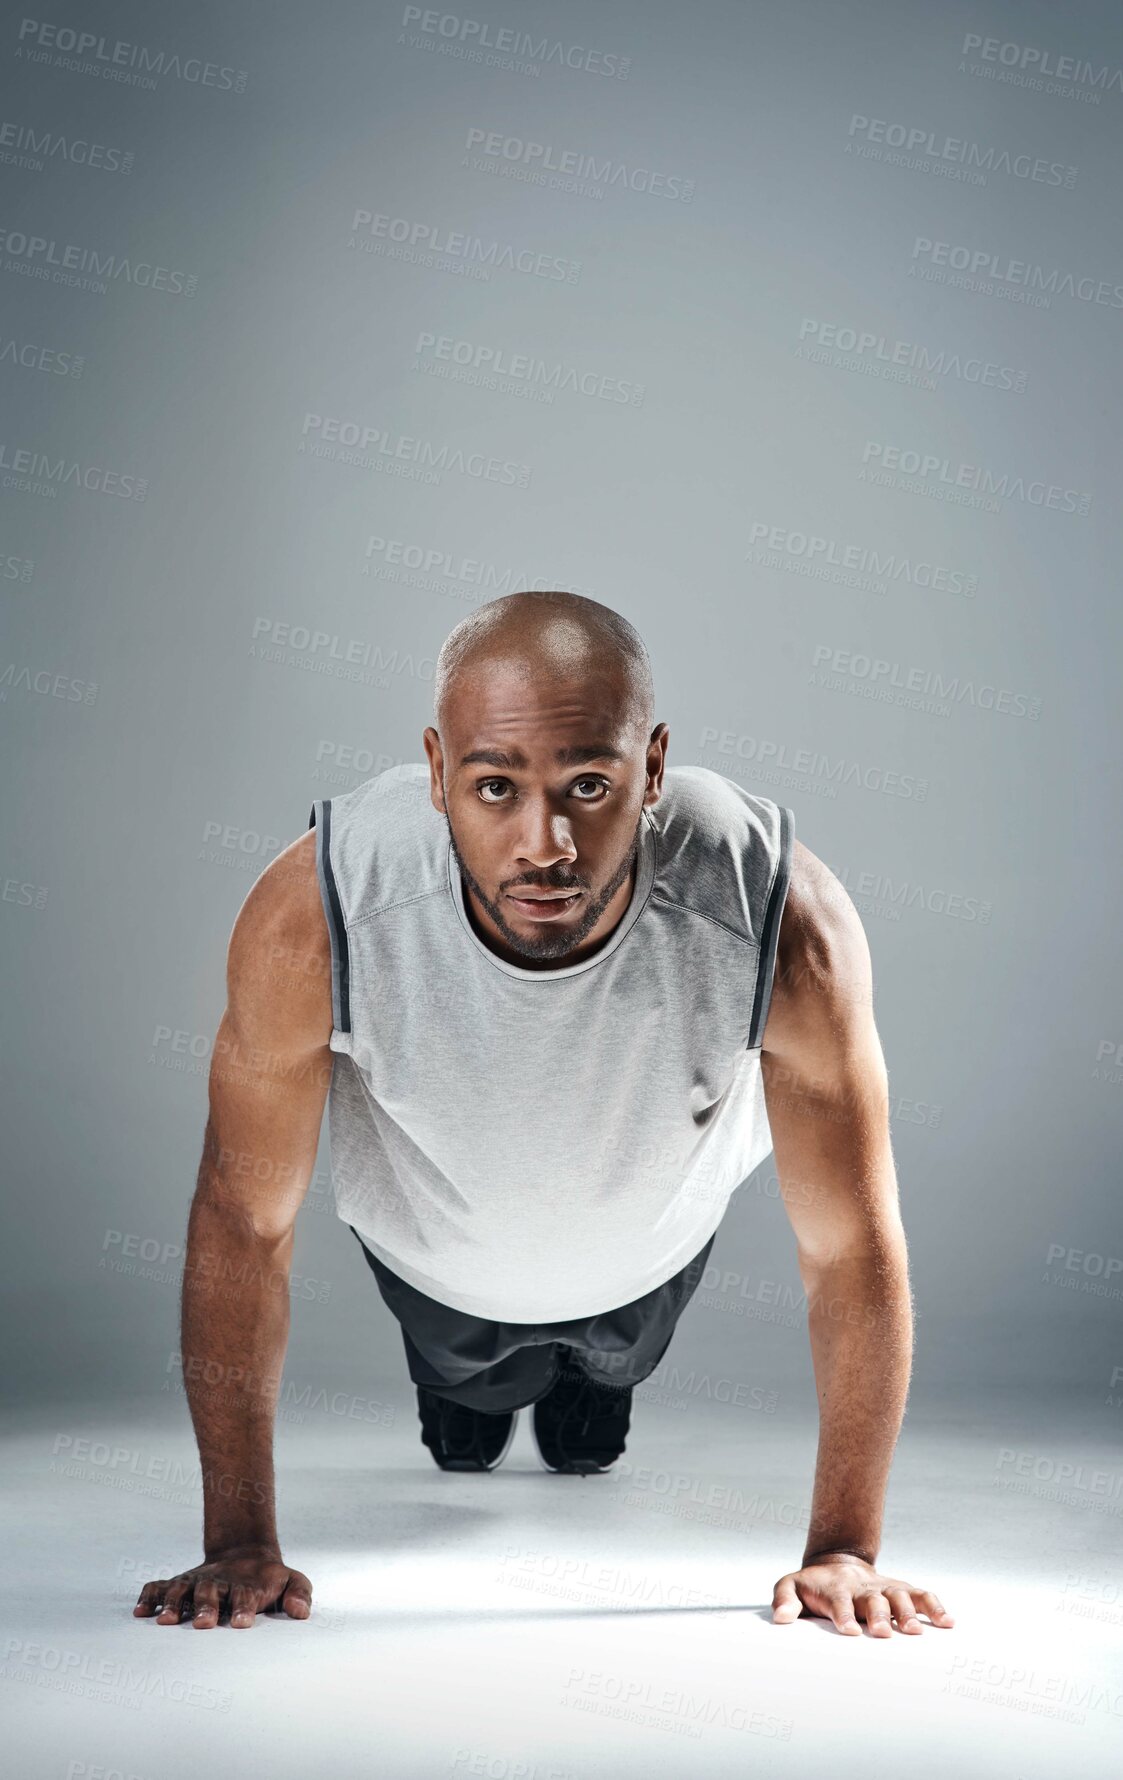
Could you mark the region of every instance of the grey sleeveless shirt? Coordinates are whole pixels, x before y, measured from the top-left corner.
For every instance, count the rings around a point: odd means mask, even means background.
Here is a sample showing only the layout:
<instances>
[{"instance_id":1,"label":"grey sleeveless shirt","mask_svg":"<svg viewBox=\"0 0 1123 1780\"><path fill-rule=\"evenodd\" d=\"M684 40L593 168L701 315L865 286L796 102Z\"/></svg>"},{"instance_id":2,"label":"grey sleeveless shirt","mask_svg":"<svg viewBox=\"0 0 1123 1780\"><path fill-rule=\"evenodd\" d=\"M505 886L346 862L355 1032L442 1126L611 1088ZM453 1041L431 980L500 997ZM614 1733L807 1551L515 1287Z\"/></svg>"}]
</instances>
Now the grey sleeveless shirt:
<instances>
[{"instance_id":1,"label":"grey sleeveless shirt","mask_svg":"<svg viewBox=\"0 0 1123 1780\"><path fill-rule=\"evenodd\" d=\"M794 840L792 813L707 767L667 766L659 802L642 808L634 892L623 918L597 952L568 966L531 970L499 958L471 926L446 819L430 802L428 762L399 765L312 807L319 885L331 943L334 1059L328 1102L329 1152L337 1211L376 1256L410 1285L468 1314L521 1324L583 1317L628 1303L676 1274L718 1228L732 1193L772 1149L759 1062Z\"/></svg>"}]
</instances>

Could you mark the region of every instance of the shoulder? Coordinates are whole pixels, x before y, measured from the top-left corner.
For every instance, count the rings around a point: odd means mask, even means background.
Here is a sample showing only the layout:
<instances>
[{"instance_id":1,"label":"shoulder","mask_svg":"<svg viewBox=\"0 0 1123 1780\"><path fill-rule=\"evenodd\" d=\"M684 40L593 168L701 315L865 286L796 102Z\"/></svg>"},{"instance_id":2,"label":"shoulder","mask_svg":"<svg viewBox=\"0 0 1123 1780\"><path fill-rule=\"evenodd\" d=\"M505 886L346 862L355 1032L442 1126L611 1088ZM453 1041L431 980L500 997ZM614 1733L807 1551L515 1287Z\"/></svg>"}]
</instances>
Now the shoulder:
<instances>
[{"instance_id":1,"label":"shoulder","mask_svg":"<svg viewBox=\"0 0 1123 1780\"><path fill-rule=\"evenodd\" d=\"M867 937L854 903L835 874L799 840L793 841L789 884L778 936L774 986L762 1043L765 1053L833 1052L872 1016L872 970Z\"/></svg>"},{"instance_id":2,"label":"shoulder","mask_svg":"<svg viewBox=\"0 0 1123 1780\"><path fill-rule=\"evenodd\" d=\"M332 1025L330 940L317 871L316 832L310 828L272 861L251 887L238 912L228 943L226 969L229 1004L248 1028L270 1029L278 1038L291 1031L293 1037L322 1029L328 1035Z\"/></svg>"},{"instance_id":3,"label":"shoulder","mask_svg":"<svg viewBox=\"0 0 1123 1780\"><path fill-rule=\"evenodd\" d=\"M440 890L447 883L448 819L434 807L430 792L430 770L427 763L406 762L390 767L346 792L323 800L324 872L331 878L347 928L373 914Z\"/></svg>"},{"instance_id":4,"label":"shoulder","mask_svg":"<svg viewBox=\"0 0 1123 1780\"><path fill-rule=\"evenodd\" d=\"M658 809L667 825L676 822L701 825L709 836L716 837L738 829L745 831L767 819L767 813L777 808L770 801L747 791L739 782L711 768L693 764L676 762L666 765L663 780L663 795L653 809Z\"/></svg>"},{"instance_id":5,"label":"shoulder","mask_svg":"<svg viewBox=\"0 0 1123 1780\"><path fill-rule=\"evenodd\" d=\"M662 898L705 913L742 939L757 945L784 844L783 811L776 803L751 793L735 781L711 769L692 765L673 765L665 770L662 796L648 811L658 835L658 890Z\"/></svg>"}]
</instances>

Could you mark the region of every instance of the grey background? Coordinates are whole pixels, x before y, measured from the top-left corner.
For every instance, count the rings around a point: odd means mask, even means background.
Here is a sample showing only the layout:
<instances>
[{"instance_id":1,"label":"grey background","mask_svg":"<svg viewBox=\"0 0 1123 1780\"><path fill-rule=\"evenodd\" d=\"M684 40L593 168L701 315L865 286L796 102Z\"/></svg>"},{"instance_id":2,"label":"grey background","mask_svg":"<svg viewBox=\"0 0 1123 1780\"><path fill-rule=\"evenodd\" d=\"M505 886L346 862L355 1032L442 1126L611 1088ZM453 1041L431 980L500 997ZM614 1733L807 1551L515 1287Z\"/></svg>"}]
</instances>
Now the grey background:
<instances>
[{"instance_id":1,"label":"grey background","mask_svg":"<svg viewBox=\"0 0 1123 1780\"><path fill-rule=\"evenodd\" d=\"M3 359L0 711L9 786L4 838L6 1169L13 1217L4 1334L9 1389L41 1407L174 1398L179 1266L143 1260L182 1243L205 1119L207 1055L223 1007L226 940L255 874L306 827L309 804L422 752L434 657L447 631L479 600L523 586L575 588L626 613L648 641L672 761L704 761L794 808L798 837L843 875L867 920L918 1313L914 1401L972 1415L984 1386L999 1407L1048 1388L1101 1440L1118 1428L1123 1233L1116 1191L1123 1031L1118 974L1120 308L1055 294L1046 307L909 276L917 236L1123 284L1118 225L1123 109L1118 83L1089 103L961 69L966 32L1123 66L1123 22L1113 6L487 6L460 14L632 58L627 79L539 62L529 74L440 53L440 33L402 34L403 7L103 6L58 22L245 72L244 88L164 73L150 90L26 55L14 16L0 38L4 120L133 153L128 174L53 156L3 165L5 230L161 264L197 281L191 296L112 279L105 293L26 275L27 251L0 251L1 339L84 360L80 376ZM677 1335L676 1359L776 1391L782 1417L815 1407L802 1317L768 1321L766 1300L801 1290L770 1162L735 1195L713 1257L737 1282L700 1294ZM326 1132L293 1263L316 1295L294 1298L288 1379L408 1402L398 1332L329 1196ZM487 174L465 152L473 127L695 181L690 202L609 185L597 196ZM855 113L1079 169L1072 189L993 170L980 185L848 153ZM560 390L551 404L418 370L424 331L643 385L641 405ZM494 268L484 281L351 246L358 209L581 263L576 283ZM1092 494L1087 514L1001 497L991 512L861 478L869 441ZM308 413L531 467L525 488L449 470L427 483L300 450ZM989 388L945 370L929 389L798 355L807 320L1014 369L1024 388ZM752 532L761 523L952 570L969 595L894 580L879 591L768 567ZM945 715L817 682L826 650L1012 694L1002 712L967 694ZM143 501L65 484L54 498L13 485L19 449L148 481ZM391 577L373 537L489 566L484 586L463 573ZM328 634L331 644L262 657L277 624ZM364 683L330 671L352 641L373 661Z\"/></svg>"}]
</instances>

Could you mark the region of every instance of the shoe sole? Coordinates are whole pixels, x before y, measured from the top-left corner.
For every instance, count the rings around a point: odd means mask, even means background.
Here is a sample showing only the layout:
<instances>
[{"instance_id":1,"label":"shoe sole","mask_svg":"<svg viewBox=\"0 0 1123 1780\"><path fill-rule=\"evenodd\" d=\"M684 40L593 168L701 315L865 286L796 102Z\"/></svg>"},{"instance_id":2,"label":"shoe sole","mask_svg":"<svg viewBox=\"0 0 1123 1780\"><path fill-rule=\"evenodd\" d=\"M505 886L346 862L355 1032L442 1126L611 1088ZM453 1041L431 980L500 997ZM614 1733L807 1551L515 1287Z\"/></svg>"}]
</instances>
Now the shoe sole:
<instances>
[{"instance_id":1,"label":"shoe sole","mask_svg":"<svg viewBox=\"0 0 1123 1780\"><path fill-rule=\"evenodd\" d=\"M532 1413L530 1421L532 1440L539 1467L550 1475L572 1475L587 1476L608 1474L617 1461L612 1461L607 1466L591 1465L587 1471L574 1465L558 1467L549 1464L542 1452L539 1443Z\"/></svg>"},{"instance_id":2,"label":"shoe sole","mask_svg":"<svg viewBox=\"0 0 1123 1780\"><path fill-rule=\"evenodd\" d=\"M503 1447L492 1463L483 1466L473 1461L455 1460L441 1464L438 1460L439 1468L446 1471L473 1472L491 1472L500 1466L509 1452L513 1442L519 1419L520 1410L516 1409L512 1415L511 1427Z\"/></svg>"},{"instance_id":3,"label":"shoe sole","mask_svg":"<svg viewBox=\"0 0 1123 1780\"><path fill-rule=\"evenodd\" d=\"M501 1451L492 1465L488 1469L494 1470L503 1462L510 1450L519 1421L520 1409L513 1411L511 1427L507 1438Z\"/></svg>"}]
</instances>

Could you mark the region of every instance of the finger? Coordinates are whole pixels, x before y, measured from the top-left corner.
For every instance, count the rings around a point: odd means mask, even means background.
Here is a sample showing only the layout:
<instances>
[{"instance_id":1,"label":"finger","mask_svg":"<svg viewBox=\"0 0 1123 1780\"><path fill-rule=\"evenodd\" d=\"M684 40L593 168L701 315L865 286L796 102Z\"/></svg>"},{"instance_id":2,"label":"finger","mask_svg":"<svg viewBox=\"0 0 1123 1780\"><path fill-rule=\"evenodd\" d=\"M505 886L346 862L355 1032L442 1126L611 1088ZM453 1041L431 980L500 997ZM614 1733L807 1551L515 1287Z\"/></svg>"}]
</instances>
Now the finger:
<instances>
[{"instance_id":1,"label":"finger","mask_svg":"<svg viewBox=\"0 0 1123 1780\"><path fill-rule=\"evenodd\" d=\"M933 1624L950 1628L955 1622L953 1617L946 1611L937 1597L932 1591L925 1590L921 1591L912 1590L913 1598L919 1610L925 1612Z\"/></svg>"},{"instance_id":2,"label":"finger","mask_svg":"<svg viewBox=\"0 0 1123 1780\"><path fill-rule=\"evenodd\" d=\"M168 1585L167 1579L159 1579L147 1582L143 1587L133 1610L134 1616L151 1616L162 1602Z\"/></svg>"},{"instance_id":3,"label":"finger","mask_svg":"<svg viewBox=\"0 0 1123 1780\"><path fill-rule=\"evenodd\" d=\"M838 1630L845 1635L852 1636L861 1634L861 1628L855 1616L851 1596L844 1592L823 1596L824 1608L814 1607L811 1611L822 1612L832 1620Z\"/></svg>"},{"instance_id":4,"label":"finger","mask_svg":"<svg viewBox=\"0 0 1123 1780\"><path fill-rule=\"evenodd\" d=\"M286 1613L295 1618L302 1619L309 1617L311 1612L312 1594L312 1586L308 1577L299 1571L292 1570L280 1604Z\"/></svg>"},{"instance_id":5,"label":"finger","mask_svg":"<svg viewBox=\"0 0 1123 1780\"><path fill-rule=\"evenodd\" d=\"M231 1589L231 1600L230 1623L232 1627L240 1629L254 1626L257 1608L257 1590L246 1584L234 1584Z\"/></svg>"},{"instance_id":6,"label":"finger","mask_svg":"<svg viewBox=\"0 0 1123 1780\"><path fill-rule=\"evenodd\" d=\"M879 1591L869 1591L855 1598L855 1610L860 1609L870 1633L876 1637L891 1637L892 1630L889 1604L884 1594Z\"/></svg>"},{"instance_id":7,"label":"finger","mask_svg":"<svg viewBox=\"0 0 1123 1780\"><path fill-rule=\"evenodd\" d=\"M923 1628L916 1616L911 1593L907 1586L901 1585L894 1587L887 1587L884 1593L900 1632L915 1635L921 1633Z\"/></svg>"},{"instance_id":8,"label":"finger","mask_svg":"<svg viewBox=\"0 0 1123 1780\"><path fill-rule=\"evenodd\" d=\"M192 1583L187 1579L172 1579L165 1592L163 1608L157 1618L157 1624L179 1624L181 1616L181 1608L184 1601L191 1593Z\"/></svg>"},{"instance_id":9,"label":"finger","mask_svg":"<svg viewBox=\"0 0 1123 1780\"><path fill-rule=\"evenodd\" d=\"M799 1616L801 1609L801 1604L796 1588L793 1573L781 1578L775 1586L772 1605L773 1623L789 1623Z\"/></svg>"},{"instance_id":10,"label":"finger","mask_svg":"<svg viewBox=\"0 0 1123 1780\"><path fill-rule=\"evenodd\" d=\"M197 1581L195 1585L192 1624L201 1629L209 1629L217 1623L220 1614L223 1586L215 1578L205 1578Z\"/></svg>"}]
</instances>

